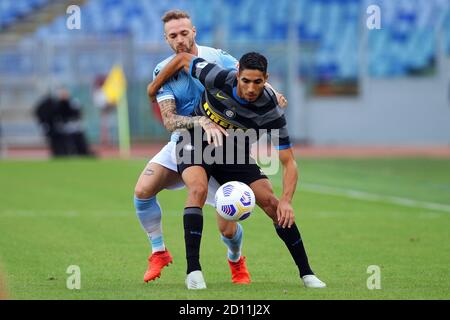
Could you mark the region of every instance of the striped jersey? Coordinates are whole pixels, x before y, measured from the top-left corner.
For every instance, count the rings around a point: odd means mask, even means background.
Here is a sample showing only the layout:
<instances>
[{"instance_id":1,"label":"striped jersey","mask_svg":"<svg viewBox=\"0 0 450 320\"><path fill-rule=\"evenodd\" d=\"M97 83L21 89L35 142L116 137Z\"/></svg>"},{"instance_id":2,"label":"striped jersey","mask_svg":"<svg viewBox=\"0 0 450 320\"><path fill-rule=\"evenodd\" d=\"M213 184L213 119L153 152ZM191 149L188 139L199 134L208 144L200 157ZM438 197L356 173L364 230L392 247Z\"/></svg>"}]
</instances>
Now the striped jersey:
<instances>
[{"instance_id":1,"label":"striped jersey","mask_svg":"<svg viewBox=\"0 0 450 320\"><path fill-rule=\"evenodd\" d=\"M260 97L255 102L249 102L241 98L237 94L237 83L236 70L227 70L214 63L210 63L199 57L192 60L190 66L190 72L191 76L199 80L206 89L202 96L201 100L194 110L194 114L200 116L206 116L225 129L253 129L257 130L264 129L271 135L272 142L275 148L279 150L287 149L292 146L288 132L286 120L281 108L278 105L275 93L270 89L265 87Z\"/></svg>"}]
</instances>

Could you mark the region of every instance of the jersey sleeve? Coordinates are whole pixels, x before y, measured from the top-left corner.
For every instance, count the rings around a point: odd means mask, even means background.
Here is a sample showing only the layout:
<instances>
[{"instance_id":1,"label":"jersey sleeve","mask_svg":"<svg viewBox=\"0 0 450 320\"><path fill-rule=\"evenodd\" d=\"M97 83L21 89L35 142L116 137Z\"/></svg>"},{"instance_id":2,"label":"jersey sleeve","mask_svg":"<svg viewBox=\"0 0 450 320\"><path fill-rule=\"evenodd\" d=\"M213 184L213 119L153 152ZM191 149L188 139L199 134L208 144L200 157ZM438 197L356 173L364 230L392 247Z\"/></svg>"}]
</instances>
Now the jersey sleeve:
<instances>
[{"instance_id":1,"label":"jersey sleeve","mask_svg":"<svg viewBox=\"0 0 450 320\"><path fill-rule=\"evenodd\" d=\"M220 58L221 64L224 69L230 69L237 70L238 62L238 60L231 55L225 51L220 49L217 49L218 54Z\"/></svg>"},{"instance_id":2,"label":"jersey sleeve","mask_svg":"<svg viewBox=\"0 0 450 320\"><path fill-rule=\"evenodd\" d=\"M171 99L175 100L175 96L171 87L166 82L159 90L157 93L156 98L158 103L162 102L162 101ZM158 66L154 69L153 76L153 80L154 80L161 70L161 68L162 67Z\"/></svg>"},{"instance_id":3,"label":"jersey sleeve","mask_svg":"<svg viewBox=\"0 0 450 320\"><path fill-rule=\"evenodd\" d=\"M218 89L222 88L225 84L227 76L233 70L226 70L221 67L217 64L209 63L205 60L201 58L194 58L190 64L190 75L200 81L206 89L218 88Z\"/></svg>"},{"instance_id":4,"label":"jersey sleeve","mask_svg":"<svg viewBox=\"0 0 450 320\"><path fill-rule=\"evenodd\" d=\"M264 123L264 128L268 130L268 134L275 149L280 150L288 149L293 146L290 139L288 130L287 123L283 110L278 106L278 102L275 94L272 89L266 88L264 92L268 95L267 97L271 100L271 104L274 112L268 122Z\"/></svg>"},{"instance_id":5,"label":"jersey sleeve","mask_svg":"<svg viewBox=\"0 0 450 320\"><path fill-rule=\"evenodd\" d=\"M280 150L288 149L292 147L293 146L290 139L286 121L286 120L283 114L279 119L278 119L271 125L271 129L269 129L268 133L271 139L272 145L273 145L275 149Z\"/></svg>"}]
</instances>

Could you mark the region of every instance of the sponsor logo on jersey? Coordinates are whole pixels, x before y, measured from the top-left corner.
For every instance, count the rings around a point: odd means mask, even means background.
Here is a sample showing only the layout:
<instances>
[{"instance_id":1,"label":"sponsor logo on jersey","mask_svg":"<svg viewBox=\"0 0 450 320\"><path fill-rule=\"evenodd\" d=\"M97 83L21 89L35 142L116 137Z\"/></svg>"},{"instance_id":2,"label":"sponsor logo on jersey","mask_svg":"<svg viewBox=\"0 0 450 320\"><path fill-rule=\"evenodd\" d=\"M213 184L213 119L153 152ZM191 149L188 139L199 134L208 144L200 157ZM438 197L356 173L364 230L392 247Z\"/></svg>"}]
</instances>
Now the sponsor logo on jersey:
<instances>
[{"instance_id":1,"label":"sponsor logo on jersey","mask_svg":"<svg viewBox=\"0 0 450 320\"><path fill-rule=\"evenodd\" d=\"M227 100L228 98L220 94L223 93L219 91L216 95L216 97L223 100Z\"/></svg>"},{"instance_id":2,"label":"sponsor logo on jersey","mask_svg":"<svg viewBox=\"0 0 450 320\"><path fill-rule=\"evenodd\" d=\"M198 69L202 69L209 63L205 61L202 62L200 62L196 64L196 68Z\"/></svg>"}]
</instances>

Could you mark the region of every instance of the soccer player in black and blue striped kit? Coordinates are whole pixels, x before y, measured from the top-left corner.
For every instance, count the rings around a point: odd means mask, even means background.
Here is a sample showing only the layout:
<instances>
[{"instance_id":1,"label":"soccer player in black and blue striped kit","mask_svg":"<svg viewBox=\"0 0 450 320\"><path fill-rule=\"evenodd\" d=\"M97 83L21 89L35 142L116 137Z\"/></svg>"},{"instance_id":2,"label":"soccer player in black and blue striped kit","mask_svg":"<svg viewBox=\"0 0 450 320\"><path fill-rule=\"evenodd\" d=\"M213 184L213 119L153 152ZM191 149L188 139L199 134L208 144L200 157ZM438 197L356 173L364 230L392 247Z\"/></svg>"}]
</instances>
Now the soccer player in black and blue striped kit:
<instances>
[{"instance_id":1,"label":"soccer player in black and blue striped kit","mask_svg":"<svg viewBox=\"0 0 450 320\"><path fill-rule=\"evenodd\" d=\"M315 276L309 265L306 253L300 233L294 221L294 211L291 204L295 191L298 177L297 168L292 149L285 118L278 105L274 91L265 85L268 78L266 58L258 53L253 52L245 55L239 60L239 70L226 70L215 64L207 62L203 59L187 53L180 53L164 68L149 87L149 94L153 96L164 82L182 69L201 82L205 88L200 104L196 107L193 116L205 116L211 120L211 124L205 128L194 127L178 141L177 156L179 161L178 169L188 190L188 197L184 211L184 222L187 262L188 266L186 282L188 289L201 289L207 288L201 270L199 255L203 224L202 208L206 199L209 178L213 177L221 184L230 181L237 180L248 184L255 193L257 203L273 221L277 234L285 243L298 268L305 286L313 288L322 288L327 286ZM236 145L234 137L228 137L230 130L234 133L236 129L268 130L272 137L272 141L279 152L279 159L283 167L283 192L280 200L275 197L270 182L255 162L251 159L249 144L244 146ZM233 163L226 162L224 153L219 148L225 148L231 144L238 157L242 151L245 164L236 163L236 156ZM216 154L223 154L222 158L213 163L205 160L204 152L210 143L214 143ZM194 136L199 132L207 138L200 140L200 144L191 142L199 141ZM201 153L199 162L197 155Z\"/></svg>"},{"instance_id":2,"label":"soccer player in black and blue striped kit","mask_svg":"<svg viewBox=\"0 0 450 320\"><path fill-rule=\"evenodd\" d=\"M165 244L162 227L162 210L157 199L157 194L165 189L176 189L185 186L177 170L175 150L178 135L177 131L181 129L189 129L195 126L203 126L207 129L212 120L204 116L192 116L192 111L201 99L204 88L200 81L184 73L181 73L167 81L154 98L158 103L165 128L173 133L170 141L151 159L142 172L137 181L134 194L134 202L137 216L150 241L151 253L148 259L148 267L144 274L144 282L152 281L161 276L161 270L172 262L172 257ZM236 69L238 61L233 57L222 50L198 45L195 40L196 32L189 15L185 11L175 10L170 10L162 17L165 38L174 53L187 52L219 65L224 68ZM221 227L221 237L227 248L227 258L231 273L232 282L236 284L248 284L251 280L241 250L243 239L243 227L238 223L231 221ZM213 206L215 191L219 186L215 179L210 179L208 189L211 196L207 202ZM153 74L155 78L162 68L174 58L175 53L156 66ZM287 104L284 97L278 94L281 103Z\"/></svg>"}]
</instances>

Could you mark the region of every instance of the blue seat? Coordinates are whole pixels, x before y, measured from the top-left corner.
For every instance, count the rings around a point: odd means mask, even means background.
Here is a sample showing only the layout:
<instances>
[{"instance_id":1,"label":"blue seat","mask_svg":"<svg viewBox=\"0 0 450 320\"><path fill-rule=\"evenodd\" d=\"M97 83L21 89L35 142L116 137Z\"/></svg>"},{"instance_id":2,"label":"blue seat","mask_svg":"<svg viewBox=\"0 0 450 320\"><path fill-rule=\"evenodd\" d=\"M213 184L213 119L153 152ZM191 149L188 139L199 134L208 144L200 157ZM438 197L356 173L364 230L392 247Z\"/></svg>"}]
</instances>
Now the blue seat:
<instances>
[{"instance_id":1,"label":"blue seat","mask_svg":"<svg viewBox=\"0 0 450 320\"><path fill-rule=\"evenodd\" d=\"M0 28L4 28L9 25L13 24L15 22L19 19L24 17L30 14L32 14L35 9L47 3L49 0L23 0L19 1L7 0L2 0L0 3Z\"/></svg>"},{"instance_id":2,"label":"blue seat","mask_svg":"<svg viewBox=\"0 0 450 320\"><path fill-rule=\"evenodd\" d=\"M160 18L165 11L174 8L184 9L189 11L197 28L197 41L202 44L212 45L219 27L224 33L224 42L242 41L249 43L262 40L275 41L286 41L288 37L289 22L293 21L300 42L312 42L318 49L313 70L318 77L330 79L351 78L358 75L358 50L361 39L361 21L365 16L365 8L371 4L378 4L382 9L382 30L368 31L368 62L369 74L382 77L406 75L408 71L427 67L436 53L436 45L434 39L437 31L435 25L444 20L444 35L446 49L450 55L450 21L449 6L445 7L445 0L409 0L403 1L381 0L282 0L275 2L268 0L172 0L159 1L139 0L88 0L82 9L82 29L77 33L69 33L60 20L37 30L34 37L42 39L54 34L67 38L76 34L121 35L132 36L136 43L163 42L162 29ZM0 28L12 23L22 15L32 12L36 6L47 4L49 0L1 0L0 5ZM98 62L109 66L111 61Z\"/></svg>"}]
</instances>

